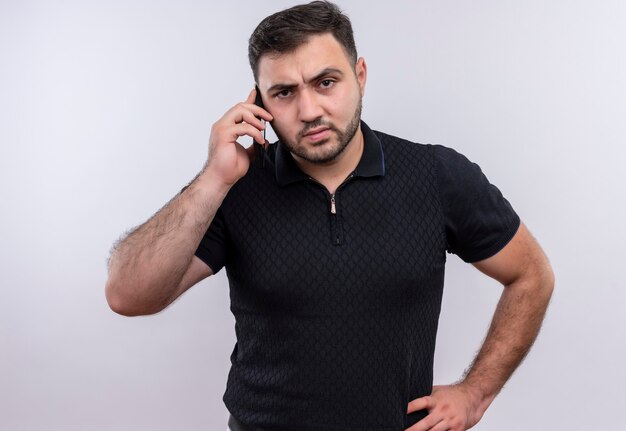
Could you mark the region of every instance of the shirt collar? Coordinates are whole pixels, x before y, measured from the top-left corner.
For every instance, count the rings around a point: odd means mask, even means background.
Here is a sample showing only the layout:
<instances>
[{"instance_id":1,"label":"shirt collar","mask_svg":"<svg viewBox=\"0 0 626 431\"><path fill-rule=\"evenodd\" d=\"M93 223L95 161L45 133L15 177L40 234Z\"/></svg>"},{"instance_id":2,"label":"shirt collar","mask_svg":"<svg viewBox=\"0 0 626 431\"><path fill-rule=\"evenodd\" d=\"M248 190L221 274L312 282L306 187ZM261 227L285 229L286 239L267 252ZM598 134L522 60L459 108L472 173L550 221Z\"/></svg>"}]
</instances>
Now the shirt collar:
<instances>
[{"instance_id":1,"label":"shirt collar","mask_svg":"<svg viewBox=\"0 0 626 431\"><path fill-rule=\"evenodd\" d=\"M381 142L371 129L367 126L365 122L361 121L361 130L363 134L364 142L363 152L359 162L354 172L355 176L367 177L380 176L384 176L385 171L383 150ZM275 163L276 178L278 183L283 186L301 180L305 180L310 177L299 168L286 147L279 140L276 144Z\"/></svg>"}]
</instances>

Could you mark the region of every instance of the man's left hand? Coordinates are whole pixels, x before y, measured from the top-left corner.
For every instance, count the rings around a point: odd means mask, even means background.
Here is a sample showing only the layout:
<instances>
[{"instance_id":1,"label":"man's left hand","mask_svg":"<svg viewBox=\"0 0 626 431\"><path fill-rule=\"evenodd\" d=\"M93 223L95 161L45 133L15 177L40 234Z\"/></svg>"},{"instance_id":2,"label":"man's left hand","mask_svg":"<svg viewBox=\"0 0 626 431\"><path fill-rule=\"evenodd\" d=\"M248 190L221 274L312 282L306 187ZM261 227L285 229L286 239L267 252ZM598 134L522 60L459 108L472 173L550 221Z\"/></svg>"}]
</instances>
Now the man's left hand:
<instances>
[{"instance_id":1,"label":"man's left hand","mask_svg":"<svg viewBox=\"0 0 626 431\"><path fill-rule=\"evenodd\" d=\"M430 414L404 431L464 431L474 426L482 417L484 413L479 396L461 383L453 385L434 386L431 395L415 399L408 404L407 414L420 410L427 409Z\"/></svg>"}]
</instances>

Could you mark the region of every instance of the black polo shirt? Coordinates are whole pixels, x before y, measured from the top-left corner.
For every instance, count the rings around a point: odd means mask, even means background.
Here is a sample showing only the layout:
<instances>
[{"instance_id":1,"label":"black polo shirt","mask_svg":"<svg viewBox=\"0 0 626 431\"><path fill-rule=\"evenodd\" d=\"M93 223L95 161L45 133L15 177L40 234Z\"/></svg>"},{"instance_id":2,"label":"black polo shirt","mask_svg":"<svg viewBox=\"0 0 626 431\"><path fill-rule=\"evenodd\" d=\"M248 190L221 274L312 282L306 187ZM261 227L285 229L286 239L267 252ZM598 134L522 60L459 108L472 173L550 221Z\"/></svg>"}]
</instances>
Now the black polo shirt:
<instances>
[{"instance_id":1,"label":"black polo shirt","mask_svg":"<svg viewBox=\"0 0 626 431\"><path fill-rule=\"evenodd\" d=\"M247 173L230 189L195 254L217 272L225 266L230 286L231 310L236 320L236 341L223 400L231 414L241 422L272 430L351 431L402 431L425 416L425 411L406 414L408 402L431 392L435 341L443 287L446 252L454 252L467 262L482 260L498 252L514 235L521 221L508 202L474 163L452 149L438 145L418 144L370 129L363 121L364 149L357 167L333 195L322 185L301 171L280 141L268 149L263 167L252 163Z\"/></svg>"}]
</instances>

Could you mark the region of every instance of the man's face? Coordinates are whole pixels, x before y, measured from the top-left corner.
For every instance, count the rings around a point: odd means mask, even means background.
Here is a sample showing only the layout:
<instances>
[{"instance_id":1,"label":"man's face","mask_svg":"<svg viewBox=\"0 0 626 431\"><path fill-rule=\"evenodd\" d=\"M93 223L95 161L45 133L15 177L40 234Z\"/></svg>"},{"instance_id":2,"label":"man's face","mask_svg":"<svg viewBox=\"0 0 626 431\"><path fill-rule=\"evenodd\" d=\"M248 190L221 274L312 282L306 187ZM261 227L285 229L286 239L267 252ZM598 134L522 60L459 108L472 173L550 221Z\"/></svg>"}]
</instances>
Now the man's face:
<instances>
[{"instance_id":1,"label":"man's face","mask_svg":"<svg viewBox=\"0 0 626 431\"><path fill-rule=\"evenodd\" d=\"M262 56L259 65L258 80L266 109L274 116L272 127L280 140L295 156L312 163L322 164L334 161L352 141L360 125L361 104L366 78L366 67L362 58L357 61L356 72L342 47L331 34L327 33L310 37L308 41L293 52L276 57L269 55Z\"/></svg>"}]
</instances>

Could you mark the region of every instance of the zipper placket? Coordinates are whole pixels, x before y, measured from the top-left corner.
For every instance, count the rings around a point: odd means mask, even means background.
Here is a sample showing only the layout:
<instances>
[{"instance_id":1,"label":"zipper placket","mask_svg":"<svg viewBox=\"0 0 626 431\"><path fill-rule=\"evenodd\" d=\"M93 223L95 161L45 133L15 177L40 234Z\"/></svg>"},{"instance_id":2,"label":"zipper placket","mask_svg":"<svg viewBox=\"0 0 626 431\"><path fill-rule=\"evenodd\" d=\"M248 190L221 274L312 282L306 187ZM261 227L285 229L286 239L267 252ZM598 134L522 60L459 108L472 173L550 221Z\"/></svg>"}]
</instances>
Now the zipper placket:
<instances>
[{"instance_id":1,"label":"zipper placket","mask_svg":"<svg viewBox=\"0 0 626 431\"><path fill-rule=\"evenodd\" d=\"M337 188L333 194L329 193L325 186L321 183L313 178L314 177L309 176L308 179L313 181L321 185L330 195L330 199L331 203L330 210L331 214L336 215L336 199L335 195L344 184L354 177L354 172L352 172Z\"/></svg>"},{"instance_id":2,"label":"zipper placket","mask_svg":"<svg viewBox=\"0 0 626 431\"><path fill-rule=\"evenodd\" d=\"M323 184L313 178L309 176L308 178L313 181L321 185L326 191L330 196L330 212L332 216L331 223L331 227L333 234L333 241L335 245L341 244L341 233L337 218L337 213L336 194L344 184L354 177L354 170L336 189L334 193L330 193Z\"/></svg>"}]
</instances>

